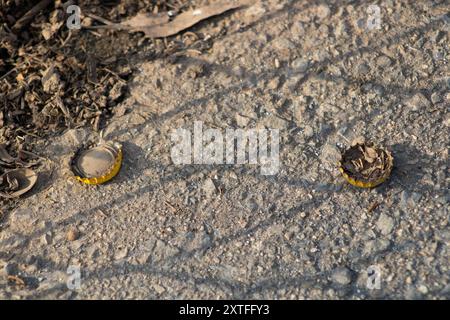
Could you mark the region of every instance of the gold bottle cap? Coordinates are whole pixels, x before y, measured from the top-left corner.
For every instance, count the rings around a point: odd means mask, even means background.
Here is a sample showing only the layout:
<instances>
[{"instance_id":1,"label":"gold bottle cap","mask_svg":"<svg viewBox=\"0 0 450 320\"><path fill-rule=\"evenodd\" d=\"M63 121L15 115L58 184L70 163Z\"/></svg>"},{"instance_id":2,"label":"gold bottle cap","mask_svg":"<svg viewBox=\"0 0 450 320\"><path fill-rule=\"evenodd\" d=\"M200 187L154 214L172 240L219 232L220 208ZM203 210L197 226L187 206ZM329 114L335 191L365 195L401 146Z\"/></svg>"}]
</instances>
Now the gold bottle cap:
<instances>
[{"instance_id":1,"label":"gold bottle cap","mask_svg":"<svg viewBox=\"0 0 450 320\"><path fill-rule=\"evenodd\" d=\"M75 154L71 161L71 169L74 174L76 179L86 184L95 185L104 183L112 179L120 170L122 159L122 149L120 143L107 142L99 145L86 148L82 147Z\"/></svg>"}]
</instances>

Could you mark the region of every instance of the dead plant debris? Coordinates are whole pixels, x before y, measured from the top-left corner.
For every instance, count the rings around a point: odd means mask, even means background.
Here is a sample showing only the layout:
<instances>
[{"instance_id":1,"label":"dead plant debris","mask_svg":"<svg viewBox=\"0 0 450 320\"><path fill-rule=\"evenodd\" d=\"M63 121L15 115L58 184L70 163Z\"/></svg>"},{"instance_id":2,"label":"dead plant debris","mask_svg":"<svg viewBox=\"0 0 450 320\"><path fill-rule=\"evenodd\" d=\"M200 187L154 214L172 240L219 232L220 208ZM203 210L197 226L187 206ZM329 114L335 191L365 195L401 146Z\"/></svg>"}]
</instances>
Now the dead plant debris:
<instances>
[{"instance_id":1,"label":"dead plant debris","mask_svg":"<svg viewBox=\"0 0 450 320\"><path fill-rule=\"evenodd\" d=\"M99 132L115 111L115 106L121 102L127 92L127 82L131 76L133 63L129 60L139 53L139 48L145 48L149 57L166 56L192 45L197 50L207 50L211 44L206 45L198 44L203 40L196 35L196 43L185 43L184 38L157 42L148 41L144 44L142 34L131 35L126 31L96 30L71 30L66 27L67 14L66 9L69 4L76 4L81 7L83 27L100 22L121 21L134 17L153 15L166 16L165 20L172 21L178 13L183 18L183 13L192 11L192 6L196 7L196 1L176 0L159 1L147 0L140 1L126 0L118 2L107 3L94 0L78 1L41 1L18 0L12 1L0 0L0 171L1 183L0 188L2 205L6 204L5 199L20 194L34 183L31 179L27 184L25 177L34 177L30 173L39 162L32 152L37 142L51 135L56 135L68 128L90 126ZM174 16L169 17L168 12L172 12Z\"/></svg>"},{"instance_id":2,"label":"dead plant debris","mask_svg":"<svg viewBox=\"0 0 450 320\"><path fill-rule=\"evenodd\" d=\"M9 285L14 285L14 286L22 288L26 286L26 284L24 280L20 277L15 275L8 275L8 277L7 277Z\"/></svg>"},{"instance_id":3,"label":"dead plant debris","mask_svg":"<svg viewBox=\"0 0 450 320\"><path fill-rule=\"evenodd\" d=\"M109 3L93 0L64 2L43 0L35 2L26 0L0 1L0 143L10 143L12 148L17 148L17 139L28 138L31 150L35 139L41 139L49 135L58 134L65 129L90 126L99 131L114 113L115 107L127 93L127 82L131 76L133 63L129 60L145 51L148 57L166 57L183 50L191 50L200 54L211 47L211 35L198 35L190 31L171 39L143 41L142 34L131 34L126 30L71 30L66 27L66 7L71 4L80 5L82 14L81 21L83 27L102 27L106 24L124 26L137 31L141 30L152 37L174 35L205 19L242 6L245 1L239 1L203 6L197 1L177 0L157 1L147 0L139 1L127 0ZM217 36L224 31L217 29ZM115 21L124 21L122 25Z\"/></svg>"}]
</instances>

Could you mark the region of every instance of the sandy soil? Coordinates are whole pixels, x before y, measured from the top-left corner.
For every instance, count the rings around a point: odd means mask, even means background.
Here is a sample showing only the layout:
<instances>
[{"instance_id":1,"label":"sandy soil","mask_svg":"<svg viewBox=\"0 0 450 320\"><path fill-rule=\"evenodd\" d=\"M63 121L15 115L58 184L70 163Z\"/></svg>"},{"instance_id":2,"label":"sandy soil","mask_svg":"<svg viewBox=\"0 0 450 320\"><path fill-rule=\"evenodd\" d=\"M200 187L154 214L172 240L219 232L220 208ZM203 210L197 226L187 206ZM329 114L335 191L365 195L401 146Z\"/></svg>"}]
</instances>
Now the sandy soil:
<instances>
[{"instance_id":1,"label":"sandy soil","mask_svg":"<svg viewBox=\"0 0 450 320\"><path fill-rule=\"evenodd\" d=\"M121 173L109 183L96 187L86 187L73 180L67 165L70 156L87 137L96 136L88 129L74 129L36 145L35 151L48 159L40 170L40 182L31 195L23 199L2 220L0 235L0 298L116 299L229 298L254 299L362 299L369 298L446 299L450 298L449 248L450 244L448 154L450 117L449 30L448 13L450 8L447 1L375 1L381 10L381 29L367 27L368 8L374 1L306 1L268 0L203 23L191 30L205 37L210 33L217 34L208 47L185 51L161 59L137 54L131 62L134 76L127 82L128 92L105 130L105 136L123 143L125 157ZM194 121L202 121L205 127L225 130L229 128L276 128L280 130L280 168L276 175L262 176L258 165L175 165L171 158L171 131L178 128L193 129ZM340 148L359 135L390 148L394 156L395 168L390 179L379 187L362 191L345 182L336 167ZM72 291L67 287L68 269L80 265L82 287ZM367 286L368 270L372 265L380 271L380 287L373 289ZM18 275L25 280L25 287L8 283L6 275ZM69 242L65 236L72 227L81 232L78 240Z\"/></svg>"}]
</instances>

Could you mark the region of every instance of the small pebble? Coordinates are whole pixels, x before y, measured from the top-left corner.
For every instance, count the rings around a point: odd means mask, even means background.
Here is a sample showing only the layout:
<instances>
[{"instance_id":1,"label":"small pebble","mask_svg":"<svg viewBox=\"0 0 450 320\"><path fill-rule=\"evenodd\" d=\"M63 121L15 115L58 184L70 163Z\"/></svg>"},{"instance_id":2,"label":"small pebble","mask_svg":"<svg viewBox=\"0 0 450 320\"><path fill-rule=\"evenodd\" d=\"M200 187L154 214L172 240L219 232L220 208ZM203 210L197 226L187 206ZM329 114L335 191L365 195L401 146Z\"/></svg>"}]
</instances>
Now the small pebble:
<instances>
[{"instance_id":1,"label":"small pebble","mask_svg":"<svg viewBox=\"0 0 450 320\"><path fill-rule=\"evenodd\" d=\"M78 239L79 237L79 233L77 229L73 228L71 228L67 233L67 240L70 241L74 241Z\"/></svg>"},{"instance_id":2,"label":"small pebble","mask_svg":"<svg viewBox=\"0 0 450 320\"><path fill-rule=\"evenodd\" d=\"M406 105L411 108L412 111L425 111L430 105L430 103L428 99L421 93L416 93L415 95L410 98L406 101Z\"/></svg>"},{"instance_id":3,"label":"small pebble","mask_svg":"<svg viewBox=\"0 0 450 320\"><path fill-rule=\"evenodd\" d=\"M308 69L309 63L309 62L307 59L299 58L292 62L292 67L296 70L294 71L300 72L304 72Z\"/></svg>"},{"instance_id":4,"label":"small pebble","mask_svg":"<svg viewBox=\"0 0 450 320\"><path fill-rule=\"evenodd\" d=\"M3 268L3 270L4 274L9 275L17 275L19 270L18 268L18 264L14 262L8 262Z\"/></svg>"},{"instance_id":5,"label":"small pebble","mask_svg":"<svg viewBox=\"0 0 450 320\"><path fill-rule=\"evenodd\" d=\"M40 240L42 245L47 245L51 244L52 238L50 233L47 233L43 235Z\"/></svg>"},{"instance_id":6,"label":"small pebble","mask_svg":"<svg viewBox=\"0 0 450 320\"><path fill-rule=\"evenodd\" d=\"M275 68L277 68L277 70L280 66L280 61L277 59L274 60Z\"/></svg>"},{"instance_id":7,"label":"small pebble","mask_svg":"<svg viewBox=\"0 0 450 320\"><path fill-rule=\"evenodd\" d=\"M387 215L383 213L382 213L379 218L377 222L377 227L383 235L387 235L387 234L391 233L392 230L394 226L394 219Z\"/></svg>"},{"instance_id":8,"label":"small pebble","mask_svg":"<svg viewBox=\"0 0 450 320\"><path fill-rule=\"evenodd\" d=\"M347 285L351 283L352 279L352 273L348 268L344 267L341 267L334 270L331 277L332 281L338 284L343 285Z\"/></svg>"},{"instance_id":9,"label":"small pebble","mask_svg":"<svg viewBox=\"0 0 450 320\"><path fill-rule=\"evenodd\" d=\"M440 94L438 92L434 92L431 96L431 100L433 104L438 104L436 103L442 102L442 98Z\"/></svg>"}]
</instances>

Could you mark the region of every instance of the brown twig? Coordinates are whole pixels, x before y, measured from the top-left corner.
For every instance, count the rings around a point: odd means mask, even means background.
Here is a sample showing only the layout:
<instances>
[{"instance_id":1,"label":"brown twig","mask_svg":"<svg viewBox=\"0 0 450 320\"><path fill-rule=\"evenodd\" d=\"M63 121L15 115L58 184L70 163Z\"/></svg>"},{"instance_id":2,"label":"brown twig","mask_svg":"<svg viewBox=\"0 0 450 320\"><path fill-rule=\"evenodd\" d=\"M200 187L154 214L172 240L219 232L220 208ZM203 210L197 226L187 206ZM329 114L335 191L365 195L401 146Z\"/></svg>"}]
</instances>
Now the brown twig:
<instances>
[{"instance_id":1,"label":"brown twig","mask_svg":"<svg viewBox=\"0 0 450 320\"><path fill-rule=\"evenodd\" d=\"M38 12L44 9L52 2L54 2L51 0L42 0L38 3L16 22L12 28L13 31L15 32L19 31L29 23Z\"/></svg>"},{"instance_id":2,"label":"brown twig","mask_svg":"<svg viewBox=\"0 0 450 320\"><path fill-rule=\"evenodd\" d=\"M4 75L0 76L0 81L7 77L7 76L13 72L17 71L17 70L16 68L12 68L12 69L5 73Z\"/></svg>"},{"instance_id":3,"label":"brown twig","mask_svg":"<svg viewBox=\"0 0 450 320\"><path fill-rule=\"evenodd\" d=\"M105 24L106 25L114 25L114 23L108 20L94 14L90 13L85 13L86 16L91 18L95 20Z\"/></svg>"}]
</instances>

